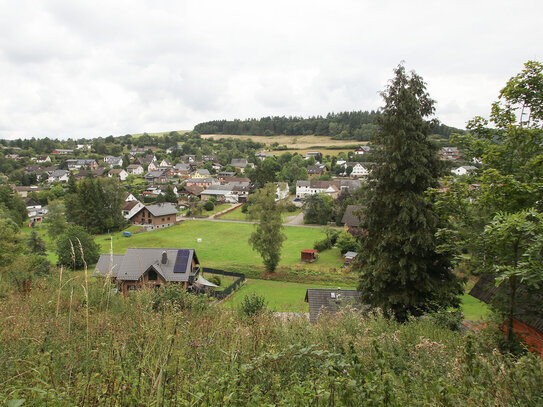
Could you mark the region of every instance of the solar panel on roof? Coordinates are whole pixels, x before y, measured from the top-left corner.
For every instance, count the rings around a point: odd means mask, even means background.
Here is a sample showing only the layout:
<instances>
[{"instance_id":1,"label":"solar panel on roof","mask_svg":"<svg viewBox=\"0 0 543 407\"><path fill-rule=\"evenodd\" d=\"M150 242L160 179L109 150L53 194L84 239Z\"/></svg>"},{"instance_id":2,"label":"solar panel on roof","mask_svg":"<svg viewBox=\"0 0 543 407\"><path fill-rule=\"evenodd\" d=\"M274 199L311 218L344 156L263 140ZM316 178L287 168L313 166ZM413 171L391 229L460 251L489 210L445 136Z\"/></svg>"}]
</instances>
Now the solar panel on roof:
<instances>
[{"instance_id":1,"label":"solar panel on roof","mask_svg":"<svg viewBox=\"0 0 543 407\"><path fill-rule=\"evenodd\" d=\"M185 273L187 268L187 264L190 256L190 251L187 249L181 249L183 250L178 250L177 254L173 271L175 273Z\"/></svg>"}]
</instances>

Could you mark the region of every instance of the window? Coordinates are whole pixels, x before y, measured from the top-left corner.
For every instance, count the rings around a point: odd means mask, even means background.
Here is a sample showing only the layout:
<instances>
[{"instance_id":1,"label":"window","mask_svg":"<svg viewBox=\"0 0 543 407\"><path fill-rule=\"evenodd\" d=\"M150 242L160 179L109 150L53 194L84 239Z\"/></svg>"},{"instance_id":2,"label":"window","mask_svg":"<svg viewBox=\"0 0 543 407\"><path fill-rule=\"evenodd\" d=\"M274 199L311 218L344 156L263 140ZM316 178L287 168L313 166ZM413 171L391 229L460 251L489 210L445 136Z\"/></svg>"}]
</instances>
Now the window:
<instances>
[{"instance_id":1,"label":"window","mask_svg":"<svg viewBox=\"0 0 543 407\"><path fill-rule=\"evenodd\" d=\"M168 222L170 219L170 217L167 217Z\"/></svg>"},{"instance_id":2,"label":"window","mask_svg":"<svg viewBox=\"0 0 543 407\"><path fill-rule=\"evenodd\" d=\"M154 269L150 269L148 273L148 281L157 281L157 274L155 270Z\"/></svg>"},{"instance_id":3,"label":"window","mask_svg":"<svg viewBox=\"0 0 543 407\"><path fill-rule=\"evenodd\" d=\"M161 221L164 221L166 219L163 217L162 216Z\"/></svg>"}]
</instances>

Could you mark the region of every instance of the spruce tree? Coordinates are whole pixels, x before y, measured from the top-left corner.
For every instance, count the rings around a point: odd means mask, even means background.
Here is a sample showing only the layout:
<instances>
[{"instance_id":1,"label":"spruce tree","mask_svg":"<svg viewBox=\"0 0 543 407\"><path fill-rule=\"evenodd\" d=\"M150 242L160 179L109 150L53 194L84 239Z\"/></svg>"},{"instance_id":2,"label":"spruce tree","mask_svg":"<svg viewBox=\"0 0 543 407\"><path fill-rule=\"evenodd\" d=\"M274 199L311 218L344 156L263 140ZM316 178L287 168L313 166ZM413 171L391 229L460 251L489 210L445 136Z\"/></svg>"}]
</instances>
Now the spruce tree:
<instances>
[{"instance_id":1,"label":"spruce tree","mask_svg":"<svg viewBox=\"0 0 543 407\"><path fill-rule=\"evenodd\" d=\"M380 119L381 131L372 142L374 167L367 183L367 200L361 215L361 225L367 232L361 243L361 253L357 256L360 275L359 289L363 302L382 309L388 315L402 321L410 315L419 315L431 311L459 305L458 295L462 292L461 284L453 273L450 255L436 252L437 243L436 236L440 220L425 193L428 188L436 187L443 168L435 147L427 137L436 122L424 120L434 113L434 102L427 93L424 81L415 73L406 73L404 66L400 65L395 70L395 76L381 94L385 102Z\"/></svg>"}]
</instances>

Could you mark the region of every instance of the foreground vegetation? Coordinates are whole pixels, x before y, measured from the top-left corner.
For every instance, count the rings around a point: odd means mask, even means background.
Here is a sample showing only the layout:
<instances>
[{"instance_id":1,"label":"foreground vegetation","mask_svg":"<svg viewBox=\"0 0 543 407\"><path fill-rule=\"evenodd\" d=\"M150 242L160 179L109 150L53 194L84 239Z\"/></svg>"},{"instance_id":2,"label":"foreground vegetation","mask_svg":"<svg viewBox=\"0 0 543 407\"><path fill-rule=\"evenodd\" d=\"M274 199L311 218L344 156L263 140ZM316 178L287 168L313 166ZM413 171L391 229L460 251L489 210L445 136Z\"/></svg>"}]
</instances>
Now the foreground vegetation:
<instances>
[{"instance_id":1,"label":"foreground vegetation","mask_svg":"<svg viewBox=\"0 0 543 407\"><path fill-rule=\"evenodd\" d=\"M246 405L391 405L448 405L540 405L543 401L543 366L540 359L530 353L517 359L494 351L498 344L493 336L464 334L441 328L426 318L412 319L402 325L375 315L361 315L345 312L314 325L301 318L283 323L266 312L250 318L235 310L228 312L208 304L205 299L175 291L138 291L125 298L110 293L109 287L101 282L89 282L88 302L81 287L86 284L80 272L63 276L67 284L58 292L58 277L38 281L26 296L13 292L0 304L2 319L0 337L0 403L10 405L131 405L187 406Z\"/></svg>"}]
</instances>

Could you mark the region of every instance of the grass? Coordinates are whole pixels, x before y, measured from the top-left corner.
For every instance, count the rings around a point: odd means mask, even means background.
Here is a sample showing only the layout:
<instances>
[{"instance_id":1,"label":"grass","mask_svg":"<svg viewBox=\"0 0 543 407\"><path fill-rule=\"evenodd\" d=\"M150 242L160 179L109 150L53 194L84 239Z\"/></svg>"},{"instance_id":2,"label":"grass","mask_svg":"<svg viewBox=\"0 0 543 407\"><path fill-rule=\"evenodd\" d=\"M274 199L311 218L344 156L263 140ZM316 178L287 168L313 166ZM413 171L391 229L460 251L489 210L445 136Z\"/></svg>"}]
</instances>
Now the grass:
<instances>
[{"instance_id":1,"label":"grass","mask_svg":"<svg viewBox=\"0 0 543 407\"><path fill-rule=\"evenodd\" d=\"M223 306L228 309L238 309L245 295L250 295L253 293L262 296L266 299L268 309L279 312L309 312L308 305L304 300L307 288L326 288L322 285L295 283L252 279L248 279L245 284L224 302ZM341 287L344 288L354 288L352 287Z\"/></svg>"},{"instance_id":2,"label":"grass","mask_svg":"<svg viewBox=\"0 0 543 407\"><path fill-rule=\"evenodd\" d=\"M240 135L205 134L200 137L207 139L212 138L215 140L227 138L246 140L251 139L254 141L263 142L269 145L276 142L280 145L286 145L288 149L301 150L306 150L317 151L315 150L331 151L324 148L311 150L311 146L333 146L335 147L346 146L350 147L355 144L366 144L366 142L359 142L352 140L333 140L329 137L324 136L306 135L293 136L291 135L282 135L267 137L262 136ZM285 151L275 151L273 154L278 153L279 155Z\"/></svg>"},{"instance_id":3,"label":"grass","mask_svg":"<svg viewBox=\"0 0 543 407\"><path fill-rule=\"evenodd\" d=\"M481 301L477 299L466 293L461 298L461 308L464 315L464 319L470 321L476 321L481 320L488 315L489 310L487 305Z\"/></svg>"},{"instance_id":4,"label":"grass","mask_svg":"<svg viewBox=\"0 0 543 407\"><path fill-rule=\"evenodd\" d=\"M229 269L244 268L261 268L262 262L260 255L252 250L248 242L248 238L254 229L254 225L222 222L196 221L186 221L172 227L141 233L133 233L132 237L126 238L119 232L113 234L113 248L115 253L124 254L128 247L183 247L196 249L197 254L201 264L205 267L212 267ZM281 255L280 266L289 266L300 265L300 250L312 248L315 241L323 238L319 228L284 227L284 232L287 237ZM337 251L321 258L316 263L306 266L313 269L338 267L343 263ZM96 240L101 247L101 253L107 253L109 249L109 235L99 235ZM198 238L202 239L201 243L196 242ZM129 231L136 230L129 227Z\"/></svg>"},{"instance_id":5,"label":"grass","mask_svg":"<svg viewBox=\"0 0 543 407\"><path fill-rule=\"evenodd\" d=\"M220 219L226 220L247 221L249 220L246 213L243 213L241 209L242 208L241 206L228 213L221 216L220 215ZM282 219L284 223L286 219L288 217L289 217L298 215L301 211L301 208L297 209L295 210L297 211L291 212L286 212L282 213Z\"/></svg>"}]
</instances>

